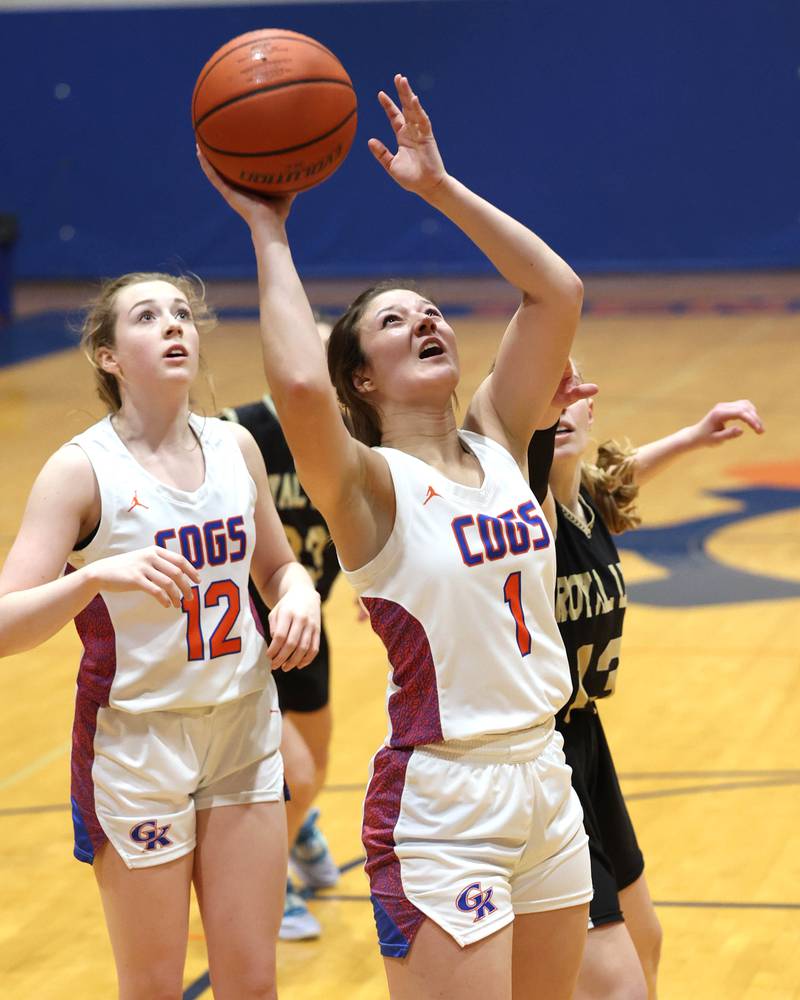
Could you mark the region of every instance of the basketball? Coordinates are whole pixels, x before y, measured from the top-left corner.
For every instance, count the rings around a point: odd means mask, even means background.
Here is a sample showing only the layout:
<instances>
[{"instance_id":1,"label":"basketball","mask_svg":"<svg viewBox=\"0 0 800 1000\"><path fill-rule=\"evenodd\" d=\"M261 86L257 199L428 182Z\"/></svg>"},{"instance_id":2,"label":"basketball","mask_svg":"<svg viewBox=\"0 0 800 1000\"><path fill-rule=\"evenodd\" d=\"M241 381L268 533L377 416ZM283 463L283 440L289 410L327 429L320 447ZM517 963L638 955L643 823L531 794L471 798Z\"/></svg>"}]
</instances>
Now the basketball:
<instances>
[{"instance_id":1,"label":"basketball","mask_svg":"<svg viewBox=\"0 0 800 1000\"><path fill-rule=\"evenodd\" d=\"M286 194L306 190L325 180L343 163L352 143L357 125L357 100L350 78L336 56L322 44L305 35L282 29L264 29L237 36L218 49L203 67L195 85L192 100L192 121L199 147L216 170L234 186L266 195Z\"/></svg>"}]
</instances>

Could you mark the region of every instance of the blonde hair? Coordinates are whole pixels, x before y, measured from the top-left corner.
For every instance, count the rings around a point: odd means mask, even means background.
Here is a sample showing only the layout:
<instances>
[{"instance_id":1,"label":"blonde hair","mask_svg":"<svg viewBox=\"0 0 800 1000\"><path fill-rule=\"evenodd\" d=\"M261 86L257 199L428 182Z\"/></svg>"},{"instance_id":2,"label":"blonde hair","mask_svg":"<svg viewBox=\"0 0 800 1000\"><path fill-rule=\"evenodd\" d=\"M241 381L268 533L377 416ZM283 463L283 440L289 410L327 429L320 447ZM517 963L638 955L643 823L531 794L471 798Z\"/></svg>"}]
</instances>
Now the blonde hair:
<instances>
[{"instance_id":1,"label":"blonde hair","mask_svg":"<svg viewBox=\"0 0 800 1000\"><path fill-rule=\"evenodd\" d=\"M612 533L618 534L636 527L642 522L636 507L639 489L635 481L635 449L628 443L622 444L610 439L599 446L595 463L583 462L581 470L581 483L586 488L599 511L604 522Z\"/></svg>"},{"instance_id":2,"label":"blonde hair","mask_svg":"<svg viewBox=\"0 0 800 1000\"><path fill-rule=\"evenodd\" d=\"M190 307L195 325L201 334L216 326L216 317L205 301L205 285L196 275L178 276L155 272L133 272L114 279L104 281L95 299L89 304L80 331L80 346L93 368L96 388L99 397L111 413L117 413L122 406L118 380L112 373L104 371L97 362L97 351L102 347L113 348L115 344L116 308L116 296L124 287L145 282L161 281L171 284L185 295Z\"/></svg>"}]
</instances>

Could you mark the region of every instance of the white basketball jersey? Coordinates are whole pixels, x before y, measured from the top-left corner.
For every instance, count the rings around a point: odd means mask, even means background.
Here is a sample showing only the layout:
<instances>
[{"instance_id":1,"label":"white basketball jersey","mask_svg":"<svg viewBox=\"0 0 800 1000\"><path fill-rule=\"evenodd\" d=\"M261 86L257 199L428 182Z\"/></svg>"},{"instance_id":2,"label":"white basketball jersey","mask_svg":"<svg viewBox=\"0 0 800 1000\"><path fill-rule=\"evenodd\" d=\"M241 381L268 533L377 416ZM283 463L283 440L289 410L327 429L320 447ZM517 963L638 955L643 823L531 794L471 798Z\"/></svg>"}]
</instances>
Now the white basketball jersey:
<instances>
[{"instance_id":1,"label":"white basketball jersey","mask_svg":"<svg viewBox=\"0 0 800 1000\"><path fill-rule=\"evenodd\" d=\"M219 420L190 415L190 423L201 445L205 462L205 481L196 491L185 491L161 482L139 464L120 439L108 417L68 442L80 446L91 461L99 487L102 511L98 530L86 546L70 555L67 572L103 558L158 544L183 555L198 569L201 579L179 608L165 608L144 591L101 592L75 619L84 650L77 684L92 701L134 713L204 707L231 701L274 684L263 638L257 630L248 595L249 570L255 538L254 520L255 486L230 426Z\"/></svg>"},{"instance_id":2,"label":"white basketball jersey","mask_svg":"<svg viewBox=\"0 0 800 1000\"><path fill-rule=\"evenodd\" d=\"M364 567L346 574L369 610L372 626L387 648L390 664L388 703L390 746L411 746L533 728L551 718L565 703L572 689L567 660L554 615L555 555L552 535L542 512L513 458L502 446L481 435L462 431L459 436L479 461L485 478L478 489L455 483L425 463L396 449L380 448L391 470L396 497L396 518L392 533L379 554Z\"/></svg>"}]
</instances>

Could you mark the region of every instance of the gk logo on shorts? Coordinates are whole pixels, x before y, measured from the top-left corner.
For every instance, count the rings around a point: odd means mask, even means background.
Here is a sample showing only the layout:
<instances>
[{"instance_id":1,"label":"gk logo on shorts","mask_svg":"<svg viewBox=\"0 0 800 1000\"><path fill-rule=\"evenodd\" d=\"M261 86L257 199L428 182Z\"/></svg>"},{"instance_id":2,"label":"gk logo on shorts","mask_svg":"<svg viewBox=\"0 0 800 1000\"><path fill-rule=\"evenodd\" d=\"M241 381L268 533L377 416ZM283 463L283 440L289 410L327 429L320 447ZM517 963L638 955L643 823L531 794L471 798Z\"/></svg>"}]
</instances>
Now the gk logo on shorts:
<instances>
[{"instance_id":1,"label":"gk logo on shorts","mask_svg":"<svg viewBox=\"0 0 800 1000\"><path fill-rule=\"evenodd\" d=\"M493 889L482 890L480 883L476 882L466 887L457 897L456 906L463 912L475 912L474 923L498 909L491 901Z\"/></svg>"},{"instance_id":2,"label":"gk logo on shorts","mask_svg":"<svg viewBox=\"0 0 800 1000\"><path fill-rule=\"evenodd\" d=\"M157 820L150 820L141 823L132 828L130 832L130 838L136 842L145 844L145 850L151 851L157 848L169 846L173 843L166 835L171 825L159 826Z\"/></svg>"}]
</instances>

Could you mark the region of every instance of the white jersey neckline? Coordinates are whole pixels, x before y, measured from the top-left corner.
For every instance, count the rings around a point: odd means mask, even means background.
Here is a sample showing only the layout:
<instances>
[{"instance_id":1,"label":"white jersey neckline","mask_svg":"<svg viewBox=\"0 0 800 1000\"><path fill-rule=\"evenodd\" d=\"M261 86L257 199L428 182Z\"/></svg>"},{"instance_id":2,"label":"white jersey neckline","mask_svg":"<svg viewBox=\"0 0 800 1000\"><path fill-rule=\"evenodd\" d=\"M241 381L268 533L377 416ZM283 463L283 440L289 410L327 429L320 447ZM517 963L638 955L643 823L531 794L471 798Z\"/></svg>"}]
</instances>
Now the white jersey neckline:
<instances>
[{"instance_id":1,"label":"white jersey neckline","mask_svg":"<svg viewBox=\"0 0 800 1000\"><path fill-rule=\"evenodd\" d=\"M151 484L165 495L176 501L186 503L194 503L203 501L208 492L208 473L209 457L205 451L209 440L203 441L203 427L205 420L190 411L188 418L189 425L196 438L203 458L204 472L203 482L194 490L185 490L162 481L139 462L117 431L113 424L111 413L103 421L107 426L107 430L122 449L126 457Z\"/></svg>"},{"instance_id":2,"label":"white jersey neckline","mask_svg":"<svg viewBox=\"0 0 800 1000\"><path fill-rule=\"evenodd\" d=\"M457 433L460 442L465 451L474 458L478 465L482 477L480 486L471 486L459 482L450 478L433 466L409 452L399 449L382 446L375 449L381 451L386 450L397 451L435 474L439 483L446 487L452 497L460 497L475 501L479 501L493 491L494 487L487 475L484 465L468 438L475 436L483 443L484 435L478 435L472 432L459 429Z\"/></svg>"}]
</instances>

